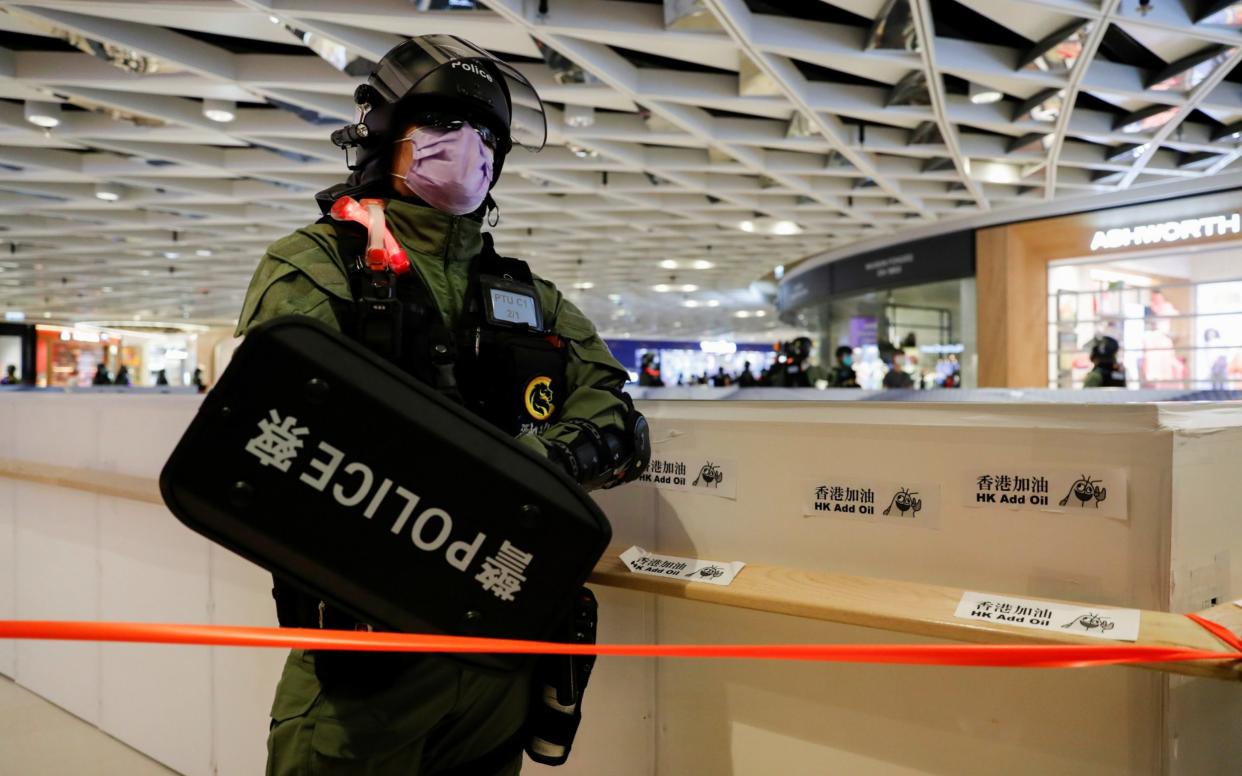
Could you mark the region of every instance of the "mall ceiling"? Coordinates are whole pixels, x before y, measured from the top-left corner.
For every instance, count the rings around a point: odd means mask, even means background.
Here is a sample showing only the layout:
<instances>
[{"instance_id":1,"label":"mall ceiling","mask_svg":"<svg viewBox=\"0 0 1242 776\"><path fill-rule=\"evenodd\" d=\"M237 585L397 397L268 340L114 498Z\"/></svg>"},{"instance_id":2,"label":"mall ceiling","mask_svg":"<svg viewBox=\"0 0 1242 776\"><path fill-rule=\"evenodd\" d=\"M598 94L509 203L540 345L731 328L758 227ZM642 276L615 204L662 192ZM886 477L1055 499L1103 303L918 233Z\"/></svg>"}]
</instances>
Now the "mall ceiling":
<instances>
[{"instance_id":1,"label":"mall ceiling","mask_svg":"<svg viewBox=\"0 0 1242 776\"><path fill-rule=\"evenodd\" d=\"M496 193L502 209L497 244L564 287L611 334L755 334L774 322L751 283L782 263L903 228L1099 193L1197 179L1240 167L1242 130L1242 3L1201 0L568 0L46 0L0 4L0 236L0 309L32 319L232 321L257 258L270 241L318 217L311 195L343 177L343 159L326 135L355 116L350 94L372 63L405 35L448 32L468 38L515 64L539 90L548 107L548 148L536 155L514 151Z\"/></svg>"}]
</instances>

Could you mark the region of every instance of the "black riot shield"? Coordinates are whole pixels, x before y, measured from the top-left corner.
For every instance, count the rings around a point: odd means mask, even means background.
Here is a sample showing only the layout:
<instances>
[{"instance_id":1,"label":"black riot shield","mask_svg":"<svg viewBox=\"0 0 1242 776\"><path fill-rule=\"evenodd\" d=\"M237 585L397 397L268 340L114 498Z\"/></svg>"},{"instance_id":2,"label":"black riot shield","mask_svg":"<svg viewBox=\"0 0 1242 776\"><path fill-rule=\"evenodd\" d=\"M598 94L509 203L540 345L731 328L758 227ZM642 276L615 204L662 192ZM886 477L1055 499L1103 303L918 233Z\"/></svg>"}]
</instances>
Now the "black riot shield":
<instances>
[{"instance_id":1,"label":"black riot shield","mask_svg":"<svg viewBox=\"0 0 1242 776\"><path fill-rule=\"evenodd\" d=\"M526 639L548 638L609 543L611 526L593 501L565 473L383 359L312 319L286 316L252 329L162 470L160 485L166 505L186 526L300 586L363 621L385 630ZM522 658L474 655L462 659L502 668L518 665Z\"/></svg>"}]
</instances>

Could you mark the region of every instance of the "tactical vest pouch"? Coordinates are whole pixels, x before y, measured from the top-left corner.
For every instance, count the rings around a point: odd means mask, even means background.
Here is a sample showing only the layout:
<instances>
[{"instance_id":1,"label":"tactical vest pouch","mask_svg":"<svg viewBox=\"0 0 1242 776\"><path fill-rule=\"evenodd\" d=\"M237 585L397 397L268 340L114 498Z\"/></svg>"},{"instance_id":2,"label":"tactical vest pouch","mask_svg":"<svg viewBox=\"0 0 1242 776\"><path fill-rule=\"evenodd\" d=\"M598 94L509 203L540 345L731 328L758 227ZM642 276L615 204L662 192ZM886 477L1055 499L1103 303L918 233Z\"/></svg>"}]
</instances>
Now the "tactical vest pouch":
<instances>
[{"instance_id":1,"label":"tactical vest pouch","mask_svg":"<svg viewBox=\"0 0 1242 776\"><path fill-rule=\"evenodd\" d=\"M612 537L609 522L587 495L560 470L521 447L487 423L354 342L305 317L283 317L252 329L162 470L160 487L167 506L185 525L363 621L384 630L543 640L551 636ZM461 660L504 670L525 663L519 656L475 655Z\"/></svg>"}]
</instances>

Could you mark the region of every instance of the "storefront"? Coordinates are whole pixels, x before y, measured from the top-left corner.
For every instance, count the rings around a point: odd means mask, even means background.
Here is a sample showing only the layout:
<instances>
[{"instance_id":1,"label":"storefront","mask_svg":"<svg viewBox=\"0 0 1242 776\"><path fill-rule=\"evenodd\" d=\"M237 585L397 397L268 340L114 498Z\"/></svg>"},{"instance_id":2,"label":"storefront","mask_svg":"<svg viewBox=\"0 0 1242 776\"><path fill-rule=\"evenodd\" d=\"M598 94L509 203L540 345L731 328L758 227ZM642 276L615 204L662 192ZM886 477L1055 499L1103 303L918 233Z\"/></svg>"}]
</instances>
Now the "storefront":
<instances>
[{"instance_id":1,"label":"storefront","mask_svg":"<svg viewBox=\"0 0 1242 776\"><path fill-rule=\"evenodd\" d=\"M831 366L836 348L844 345L854 349L854 368L861 388L881 388L889 372L897 369L909 375L908 385L919 388L974 386L976 374L974 248L973 233L961 231L808 267L780 283L777 303L783 320L815 332L817 364Z\"/></svg>"},{"instance_id":2,"label":"storefront","mask_svg":"<svg viewBox=\"0 0 1242 776\"><path fill-rule=\"evenodd\" d=\"M747 368L756 378L772 364L778 354L778 347L768 342L757 343L726 340L692 341L609 339L607 345L614 356L630 373L632 382L638 382L645 356L651 356L660 373L661 379L666 386L705 384L722 381L720 376L727 375L731 384Z\"/></svg>"},{"instance_id":3,"label":"storefront","mask_svg":"<svg viewBox=\"0 0 1242 776\"><path fill-rule=\"evenodd\" d=\"M38 325L37 330L34 383L41 387L87 387L106 379L107 383L134 386L186 386L192 384L194 370L197 364L196 339L202 327L187 325L129 325L125 328L117 328L104 324L81 324L74 326Z\"/></svg>"},{"instance_id":4,"label":"storefront","mask_svg":"<svg viewBox=\"0 0 1242 776\"><path fill-rule=\"evenodd\" d=\"M1091 367L1089 345L1096 336L1111 336L1119 342L1128 388L1207 390L1242 388L1242 193L1237 191L996 227L978 231L979 283L993 294L979 300L980 314L996 324L980 334L983 385L1080 388Z\"/></svg>"}]
</instances>

